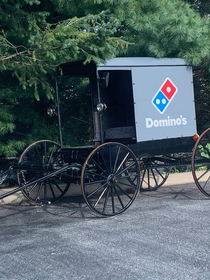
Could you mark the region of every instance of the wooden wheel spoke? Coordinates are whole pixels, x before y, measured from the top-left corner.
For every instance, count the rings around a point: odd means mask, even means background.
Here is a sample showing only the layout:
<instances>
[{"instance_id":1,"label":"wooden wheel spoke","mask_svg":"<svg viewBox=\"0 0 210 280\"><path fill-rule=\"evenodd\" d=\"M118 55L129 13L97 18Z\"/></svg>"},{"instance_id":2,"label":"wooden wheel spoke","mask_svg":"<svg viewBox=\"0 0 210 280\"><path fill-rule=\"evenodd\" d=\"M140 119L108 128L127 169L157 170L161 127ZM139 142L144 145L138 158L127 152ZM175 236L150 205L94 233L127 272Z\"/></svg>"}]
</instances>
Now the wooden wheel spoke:
<instances>
[{"instance_id":1,"label":"wooden wheel spoke","mask_svg":"<svg viewBox=\"0 0 210 280\"><path fill-rule=\"evenodd\" d=\"M146 168L143 173L142 178L140 185L142 186L142 184L143 184L146 171Z\"/></svg>"},{"instance_id":2,"label":"wooden wheel spoke","mask_svg":"<svg viewBox=\"0 0 210 280\"><path fill-rule=\"evenodd\" d=\"M109 168L111 174L113 172L112 165L112 159L111 150L111 146L110 145L108 146L109 152Z\"/></svg>"},{"instance_id":3,"label":"wooden wheel spoke","mask_svg":"<svg viewBox=\"0 0 210 280\"><path fill-rule=\"evenodd\" d=\"M114 165L113 169L113 173L115 173L115 171L117 164L119 156L121 149L121 147L119 146L117 151L117 155L116 156Z\"/></svg>"},{"instance_id":4,"label":"wooden wheel spoke","mask_svg":"<svg viewBox=\"0 0 210 280\"><path fill-rule=\"evenodd\" d=\"M124 209L125 207L116 189L115 186L113 186L115 193L116 194L118 199L120 203L122 208Z\"/></svg>"},{"instance_id":5,"label":"wooden wheel spoke","mask_svg":"<svg viewBox=\"0 0 210 280\"><path fill-rule=\"evenodd\" d=\"M111 185L111 193L112 207L112 212L115 213L115 208L114 199L113 192L113 188Z\"/></svg>"},{"instance_id":6,"label":"wooden wheel spoke","mask_svg":"<svg viewBox=\"0 0 210 280\"><path fill-rule=\"evenodd\" d=\"M126 171L131 167L136 164L135 163L134 161L133 163L132 163L128 166L122 170L118 173L116 173L116 176L118 176L125 172Z\"/></svg>"},{"instance_id":7,"label":"wooden wheel spoke","mask_svg":"<svg viewBox=\"0 0 210 280\"><path fill-rule=\"evenodd\" d=\"M118 181L117 184L118 184L130 187L136 189L138 188L134 185L128 184L127 184L123 182Z\"/></svg>"},{"instance_id":8,"label":"wooden wheel spoke","mask_svg":"<svg viewBox=\"0 0 210 280\"><path fill-rule=\"evenodd\" d=\"M90 174L94 180L95 178L94 179L93 174L94 176L99 177L105 179L106 179L106 177L102 175L89 170L86 170L86 172L89 176Z\"/></svg>"},{"instance_id":9,"label":"wooden wheel spoke","mask_svg":"<svg viewBox=\"0 0 210 280\"><path fill-rule=\"evenodd\" d=\"M165 178L162 174L163 173L159 172L160 171L156 168L155 167L156 172L160 175L162 179L166 179Z\"/></svg>"},{"instance_id":10,"label":"wooden wheel spoke","mask_svg":"<svg viewBox=\"0 0 210 280\"><path fill-rule=\"evenodd\" d=\"M35 201L37 201L41 191L42 185L42 181L39 185L37 193L35 199Z\"/></svg>"},{"instance_id":11,"label":"wooden wheel spoke","mask_svg":"<svg viewBox=\"0 0 210 280\"><path fill-rule=\"evenodd\" d=\"M35 150L37 155L39 159L39 163L40 161L42 164L42 159L40 155L40 151L39 153L38 148L39 147L35 146Z\"/></svg>"},{"instance_id":12,"label":"wooden wheel spoke","mask_svg":"<svg viewBox=\"0 0 210 280\"><path fill-rule=\"evenodd\" d=\"M115 183L115 186L119 189L130 199L132 199L132 197L124 190L117 184L119 183Z\"/></svg>"},{"instance_id":13,"label":"wooden wheel spoke","mask_svg":"<svg viewBox=\"0 0 210 280\"><path fill-rule=\"evenodd\" d=\"M97 201L95 202L94 207L96 207L102 198L108 187L106 187L101 194Z\"/></svg>"},{"instance_id":14,"label":"wooden wheel spoke","mask_svg":"<svg viewBox=\"0 0 210 280\"><path fill-rule=\"evenodd\" d=\"M43 144L44 148L43 157L43 164L47 164L47 162L45 162L45 160L47 157L47 145L45 141Z\"/></svg>"},{"instance_id":15,"label":"wooden wheel spoke","mask_svg":"<svg viewBox=\"0 0 210 280\"><path fill-rule=\"evenodd\" d=\"M93 185L106 182L105 178L104 180L94 181L92 181L85 184L87 185Z\"/></svg>"},{"instance_id":16,"label":"wooden wheel spoke","mask_svg":"<svg viewBox=\"0 0 210 280\"><path fill-rule=\"evenodd\" d=\"M101 189L105 187L107 185L107 181L106 183L100 186L89 194L88 196L87 194L87 198L89 198L96 193Z\"/></svg>"},{"instance_id":17,"label":"wooden wheel spoke","mask_svg":"<svg viewBox=\"0 0 210 280\"><path fill-rule=\"evenodd\" d=\"M56 185L56 187L62 194L63 191L60 187L56 182L54 178L52 178L52 180L55 187Z\"/></svg>"},{"instance_id":18,"label":"wooden wheel spoke","mask_svg":"<svg viewBox=\"0 0 210 280\"><path fill-rule=\"evenodd\" d=\"M107 176L109 174L107 173L109 169L108 168L107 164L104 158L102 151L99 151L99 155L100 154L105 167L107 172L106 173Z\"/></svg>"},{"instance_id":19,"label":"wooden wheel spoke","mask_svg":"<svg viewBox=\"0 0 210 280\"><path fill-rule=\"evenodd\" d=\"M33 155L30 151L27 153L27 157L30 157L32 161L37 161L37 159L34 155L34 153ZM37 158L39 158L39 162L41 162L40 157Z\"/></svg>"},{"instance_id":20,"label":"wooden wheel spoke","mask_svg":"<svg viewBox=\"0 0 210 280\"><path fill-rule=\"evenodd\" d=\"M32 186L27 188L26 190L28 194L31 194L34 189L36 188L39 183L37 183L33 185ZM29 188L30 188L30 189L29 190Z\"/></svg>"},{"instance_id":21,"label":"wooden wheel spoke","mask_svg":"<svg viewBox=\"0 0 210 280\"><path fill-rule=\"evenodd\" d=\"M53 195L53 199L55 199L55 195L52 184L49 182L49 186L52 194Z\"/></svg>"},{"instance_id":22,"label":"wooden wheel spoke","mask_svg":"<svg viewBox=\"0 0 210 280\"><path fill-rule=\"evenodd\" d=\"M149 190L151 188L150 183L150 179L149 172L150 174L149 169L147 169L147 174L148 186Z\"/></svg>"},{"instance_id":23,"label":"wooden wheel spoke","mask_svg":"<svg viewBox=\"0 0 210 280\"><path fill-rule=\"evenodd\" d=\"M153 169L151 169L151 172L155 181L156 185L157 187L158 185L158 183L155 176Z\"/></svg>"},{"instance_id":24,"label":"wooden wheel spoke","mask_svg":"<svg viewBox=\"0 0 210 280\"><path fill-rule=\"evenodd\" d=\"M47 189L46 182L43 182L44 186L44 200L46 203L47 193Z\"/></svg>"},{"instance_id":25,"label":"wooden wheel spoke","mask_svg":"<svg viewBox=\"0 0 210 280\"><path fill-rule=\"evenodd\" d=\"M210 170L206 170L203 174L200 174L202 175L197 178L198 182L202 177L203 179L203 175L204 177L209 171L210 173Z\"/></svg>"},{"instance_id":26,"label":"wooden wheel spoke","mask_svg":"<svg viewBox=\"0 0 210 280\"><path fill-rule=\"evenodd\" d=\"M106 176L109 174L105 171L107 170L104 170L92 157L91 162L93 162L105 175ZM96 174L96 173L95 172L95 174Z\"/></svg>"},{"instance_id":27,"label":"wooden wheel spoke","mask_svg":"<svg viewBox=\"0 0 210 280\"><path fill-rule=\"evenodd\" d=\"M27 175L26 172L21 171L21 175L22 175L24 179L23 178L24 183L23 181L24 184L30 183L36 180L38 178L36 177L30 178L30 180L26 180L25 175Z\"/></svg>"},{"instance_id":28,"label":"wooden wheel spoke","mask_svg":"<svg viewBox=\"0 0 210 280\"><path fill-rule=\"evenodd\" d=\"M131 179L131 175L129 173L128 175L120 177L116 176L116 178L120 179L129 178L131 182L132 181L133 182L137 179L138 175L135 175L134 179ZM133 174L132 175L133 177Z\"/></svg>"},{"instance_id":29,"label":"wooden wheel spoke","mask_svg":"<svg viewBox=\"0 0 210 280\"><path fill-rule=\"evenodd\" d=\"M51 150L50 156L48 162L48 164L50 164L52 157L55 151L56 145L53 145L52 152Z\"/></svg>"},{"instance_id":30,"label":"wooden wheel spoke","mask_svg":"<svg viewBox=\"0 0 210 280\"><path fill-rule=\"evenodd\" d=\"M118 167L115 173L116 175L117 173L120 169L122 165L123 165L130 153L128 152ZM118 175L119 175L119 174L118 173Z\"/></svg>"},{"instance_id":31,"label":"wooden wheel spoke","mask_svg":"<svg viewBox=\"0 0 210 280\"><path fill-rule=\"evenodd\" d=\"M111 188L108 188L106 194L104 205L102 212L103 213L105 213L106 208L108 200L110 189Z\"/></svg>"},{"instance_id":32,"label":"wooden wheel spoke","mask_svg":"<svg viewBox=\"0 0 210 280\"><path fill-rule=\"evenodd\" d=\"M104 176L107 176L109 174L105 171L107 170L104 170L92 157L91 162L95 163L93 164L96 165L104 174ZM91 172L90 170L89 172ZM95 174L97 174L96 172Z\"/></svg>"},{"instance_id":33,"label":"wooden wheel spoke","mask_svg":"<svg viewBox=\"0 0 210 280\"><path fill-rule=\"evenodd\" d=\"M204 191L210 179L210 176L209 176L206 182L203 187L203 189Z\"/></svg>"}]
</instances>

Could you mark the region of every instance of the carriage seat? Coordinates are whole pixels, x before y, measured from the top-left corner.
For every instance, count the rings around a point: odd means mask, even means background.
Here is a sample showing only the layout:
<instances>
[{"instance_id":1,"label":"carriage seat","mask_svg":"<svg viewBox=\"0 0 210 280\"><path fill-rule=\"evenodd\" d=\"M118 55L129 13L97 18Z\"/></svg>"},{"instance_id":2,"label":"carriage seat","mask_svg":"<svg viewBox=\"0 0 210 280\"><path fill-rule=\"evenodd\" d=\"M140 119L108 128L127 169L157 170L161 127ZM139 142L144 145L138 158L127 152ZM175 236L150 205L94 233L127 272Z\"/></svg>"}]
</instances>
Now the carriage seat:
<instances>
[{"instance_id":1,"label":"carriage seat","mask_svg":"<svg viewBox=\"0 0 210 280\"><path fill-rule=\"evenodd\" d=\"M127 126L125 127L121 127L109 128L105 130L105 135L104 135L106 140L111 139L125 139L127 138L136 139L136 135L135 128L134 126Z\"/></svg>"}]
</instances>

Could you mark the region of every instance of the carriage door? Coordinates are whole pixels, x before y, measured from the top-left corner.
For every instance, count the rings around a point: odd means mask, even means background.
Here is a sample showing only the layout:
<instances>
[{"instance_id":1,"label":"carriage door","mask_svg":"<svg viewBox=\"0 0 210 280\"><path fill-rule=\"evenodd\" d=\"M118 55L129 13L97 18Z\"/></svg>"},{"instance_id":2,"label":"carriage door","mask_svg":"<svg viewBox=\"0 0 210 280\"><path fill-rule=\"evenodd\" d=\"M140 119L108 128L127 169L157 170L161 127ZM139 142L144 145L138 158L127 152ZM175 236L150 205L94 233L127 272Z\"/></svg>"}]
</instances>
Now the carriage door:
<instances>
[{"instance_id":1,"label":"carriage door","mask_svg":"<svg viewBox=\"0 0 210 280\"><path fill-rule=\"evenodd\" d=\"M107 108L102 115L102 128L104 133L104 137L105 141L118 141L125 144L135 143L136 139L135 126L134 114L133 97L132 85L131 72L130 70L108 70L109 74L109 80L107 88L100 87L101 102L106 104ZM99 71L99 75L102 76L104 71Z\"/></svg>"}]
</instances>

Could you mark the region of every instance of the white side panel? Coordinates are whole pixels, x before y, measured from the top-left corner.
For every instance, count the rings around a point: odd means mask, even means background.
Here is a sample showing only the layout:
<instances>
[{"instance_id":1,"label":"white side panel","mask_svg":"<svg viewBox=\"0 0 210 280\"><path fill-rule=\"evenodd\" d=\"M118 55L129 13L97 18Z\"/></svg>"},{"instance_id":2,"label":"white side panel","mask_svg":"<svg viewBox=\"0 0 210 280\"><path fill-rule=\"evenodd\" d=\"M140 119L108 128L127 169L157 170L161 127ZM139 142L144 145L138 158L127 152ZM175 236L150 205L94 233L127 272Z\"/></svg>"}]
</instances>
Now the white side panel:
<instances>
[{"instance_id":1,"label":"white side panel","mask_svg":"<svg viewBox=\"0 0 210 280\"><path fill-rule=\"evenodd\" d=\"M144 141L179 137L192 136L197 133L196 128L196 122L194 100L194 96L192 76L192 71L191 67L185 66L159 66L154 67L133 67L132 70L133 90L134 94L137 141Z\"/></svg>"}]
</instances>

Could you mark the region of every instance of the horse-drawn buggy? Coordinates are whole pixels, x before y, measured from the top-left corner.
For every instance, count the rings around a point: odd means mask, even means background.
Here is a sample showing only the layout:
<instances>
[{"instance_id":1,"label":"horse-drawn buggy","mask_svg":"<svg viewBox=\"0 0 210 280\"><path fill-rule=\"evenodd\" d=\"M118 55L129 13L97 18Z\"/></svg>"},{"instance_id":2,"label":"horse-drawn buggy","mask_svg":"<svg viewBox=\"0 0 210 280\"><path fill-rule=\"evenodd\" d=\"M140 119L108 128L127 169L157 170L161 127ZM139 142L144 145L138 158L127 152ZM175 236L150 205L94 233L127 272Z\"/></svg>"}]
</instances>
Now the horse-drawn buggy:
<instances>
[{"instance_id":1,"label":"horse-drawn buggy","mask_svg":"<svg viewBox=\"0 0 210 280\"><path fill-rule=\"evenodd\" d=\"M192 69L183 59L129 58L115 58L97 66L94 62L75 61L59 65L56 72L56 86L57 108L48 110L49 115L57 114L59 127L60 144L47 140L40 140L27 147L20 157L18 164L11 167L1 175L4 180L10 171L16 169L19 187L3 195L0 199L21 190L28 199L36 204L56 202L65 195L72 183L80 185L85 201L92 211L101 216L113 216L121 213L130 207L139 191L152 191L164 184L170 172L172 166L192 165L192 172L197 186L206 196L210 196L210 177L209 173L210 153L210 130L206 130L199 138L197 134L193 87ZM64 144L64 140L68 143L68 138L63 139L63 121L68 118L68 110L62 120L62 106L67 103L84 114L88 110L87 120L91 119L92 123L87 122L88 140L86 145L71 147ZM80 103L83 110L80 110Z\"/></svg>"}]
</instances>

